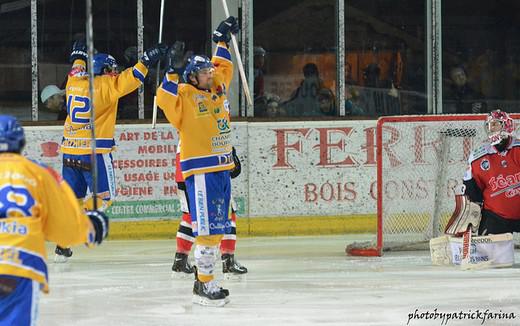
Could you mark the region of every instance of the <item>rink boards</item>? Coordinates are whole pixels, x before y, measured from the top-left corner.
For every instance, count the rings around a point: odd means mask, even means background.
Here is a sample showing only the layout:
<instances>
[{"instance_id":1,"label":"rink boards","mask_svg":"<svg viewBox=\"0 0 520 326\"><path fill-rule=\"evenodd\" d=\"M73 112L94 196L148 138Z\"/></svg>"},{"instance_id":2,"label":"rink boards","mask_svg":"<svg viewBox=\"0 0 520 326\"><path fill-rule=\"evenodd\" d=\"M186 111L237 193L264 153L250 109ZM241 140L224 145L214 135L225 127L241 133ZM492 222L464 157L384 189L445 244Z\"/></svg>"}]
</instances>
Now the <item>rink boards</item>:
<instances>
[{"instance_id":1,"label":"rink boards","mask_svg":"<svg viewBox=\"0 0 520 326\"><path fill-rule=\"evenodd\" d=\"M375 230L376 196L376 120L339 121L271 122L237 122L233 124L233 143L242 162L242 174L233 181L233 195L238 205L239 220L237 228L239 235L278 235L335 234L354 232L371 232ZM153 131L149 124L117 125L115 137L117 150L113 153L116 173L116 201L108 212L114 221L110 234L116 238L155 238L174 237L180 215L180 206L176 195L177 189L175 181L175 156L178 140L176 130L167 124L160 124ZM63 127L59 126L26 127L27 143L25 154L61 170L61 155L59 151ZM402 184L396 183L388 186L387 196L409 200L410 192L423 190L419 187L413 188L413 180ZM407 139L401 139L403 148L407 146ZM428 162L434 168L436 162Z\"/></svg>"}]
</instances>

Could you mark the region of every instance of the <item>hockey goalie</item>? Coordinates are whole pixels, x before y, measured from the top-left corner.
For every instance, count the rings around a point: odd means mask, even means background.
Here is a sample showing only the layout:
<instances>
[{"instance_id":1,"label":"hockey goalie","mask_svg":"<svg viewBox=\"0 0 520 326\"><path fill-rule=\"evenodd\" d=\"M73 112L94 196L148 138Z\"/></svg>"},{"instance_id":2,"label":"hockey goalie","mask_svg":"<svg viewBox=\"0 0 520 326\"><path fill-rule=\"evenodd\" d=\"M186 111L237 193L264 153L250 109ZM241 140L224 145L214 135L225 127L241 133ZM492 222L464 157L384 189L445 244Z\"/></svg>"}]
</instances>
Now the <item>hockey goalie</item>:
<instances>
[{"instance_id":1,"label":"hockey goalie","mask_svg":"<svg viewBox=\"0 0 520 326\"><path fill-rule=\"evenodd\" d=\"M485 127L488 135L488 141L474 151L469 158L469 165L464 177L463 185L459 186L455 191L456 206L452 216L447 225L445 231L446 235L430 240L430 248L433 265L460 265L464 268L470 269L477 266L486 267L506 267L514 265L514 253L513 232L520 232L520 141L515 136L514 120L510 118L508 114L500 110L490 112L485 123Z\"/></svg>"}]
</instances>

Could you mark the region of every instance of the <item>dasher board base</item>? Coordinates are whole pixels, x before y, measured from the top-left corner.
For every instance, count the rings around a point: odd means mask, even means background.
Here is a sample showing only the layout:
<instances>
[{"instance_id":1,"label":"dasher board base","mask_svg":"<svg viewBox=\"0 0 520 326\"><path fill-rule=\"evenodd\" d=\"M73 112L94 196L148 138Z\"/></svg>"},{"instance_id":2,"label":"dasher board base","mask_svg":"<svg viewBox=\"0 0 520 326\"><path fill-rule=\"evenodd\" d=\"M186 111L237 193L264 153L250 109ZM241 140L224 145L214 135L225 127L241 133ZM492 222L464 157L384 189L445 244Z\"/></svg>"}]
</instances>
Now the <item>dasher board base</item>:
<instances>
[{"instance_id":1,"label":"dasher board base","mask_svg":"<svg viewBox=\"0 0 520 326\"><path fill-rule=\"evenodd\" d=\"M376 230L376 216L371 214L364 215L324 216L267 217L256 217L244 218L238 217L237 222L237 237L275 236L331 235L338 234L365 233L370 233L375 234ZM156 220L116 221L110 224L110 230L109 239L117 240L136 239L175 239L179 223L179 218L175 219Z\"/></svg>"}]
</instances>

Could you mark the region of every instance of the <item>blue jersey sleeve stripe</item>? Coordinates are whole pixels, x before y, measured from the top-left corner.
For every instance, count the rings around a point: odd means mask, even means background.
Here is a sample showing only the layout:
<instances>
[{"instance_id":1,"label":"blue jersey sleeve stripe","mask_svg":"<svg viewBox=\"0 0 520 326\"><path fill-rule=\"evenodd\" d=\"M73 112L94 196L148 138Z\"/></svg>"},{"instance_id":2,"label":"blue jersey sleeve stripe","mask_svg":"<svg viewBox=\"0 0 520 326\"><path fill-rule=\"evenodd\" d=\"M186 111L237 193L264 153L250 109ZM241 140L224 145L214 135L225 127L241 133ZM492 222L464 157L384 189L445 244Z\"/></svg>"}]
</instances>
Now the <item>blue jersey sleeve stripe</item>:
<instances>
[{"instance_id":1,"label":"blue jersey sleeve stripe","mask_svg":"<svg viewBox=\"0 0 520 326\"><path fill-rule=\"evenodd\" d=\"M24 250L20 248L12 247L0 247L3 248L9 248L18 252L19 262L13 261L0 261L0 264L6 264L19 267L20 268L31 271L46 277L44 278L48 281L48 276L47 267L46 263L42 257L33 253Z\"/></svg>"},{"instance_id":2,"label":"blue jersey sleeve stripe","mask_svg":"<svg viewBox=\"0 0 520 326\"><path fill-rule=\"evenodd\" d=\"M175 82L171 82L166 79L166 76L163 81L162 87L165 92L169 93L174 96L177 96L178 92L178 84Z\"/></svg>"},{"instance_id":3,"label":"blue jersey sleeve stripe","mask_svg":"<svg viewBox=\"0 0 520 326\"><path fill-rule=\"evenodd\" d=\"M221 58L231 61L231 55L228 49L224 47L218 46L216 52L215 56Z\"/></svg>"},{"instance_id":4,"label":"blue jersey sleeve stripe","mask_svg":"<svg viewBox=\"0 0 520 326\"><path fill-rule=\"evenodd\" d=\"M140 80L142 84L143 82L144 84L145 76L141 71L138 71L140 70L136 67L133 67L133 73L134 77Z\"/></svg>"}]
</instances>

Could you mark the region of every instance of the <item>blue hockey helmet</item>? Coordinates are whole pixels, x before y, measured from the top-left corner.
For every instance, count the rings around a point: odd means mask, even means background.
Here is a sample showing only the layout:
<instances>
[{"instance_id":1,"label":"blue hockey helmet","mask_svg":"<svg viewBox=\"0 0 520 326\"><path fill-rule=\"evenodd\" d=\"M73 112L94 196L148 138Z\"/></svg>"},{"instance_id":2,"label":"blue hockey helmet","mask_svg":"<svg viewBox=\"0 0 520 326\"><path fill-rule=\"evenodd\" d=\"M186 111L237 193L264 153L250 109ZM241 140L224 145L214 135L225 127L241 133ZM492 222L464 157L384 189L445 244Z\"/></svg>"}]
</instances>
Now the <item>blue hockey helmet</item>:
<instances>
[{"instance_id":1,"label":"blue hockey helmet","mask_svg":"<svg viewBox=\"0 0 520 326\"><path fill-rule=\"evenodd\" d=\"M15 117L7 115L0 115L0 152L6 152L21 153L25 144L25 137L23 129Z\"/></svg>"},{"instance_id":2,"label":"blue hockey helmet","mask_svg":"<svg viewBox=\"0 0 520 326\"><path fill-rule=\"evenodd\" d=\"M194 74L195 74L201 70L207 68L215 68L213 64L210 59L206 56L202 55L193 55L188 59L188 63L184 71L183 75L184 81L189 82L189 75Z\"/></svg>"},{"instance_id":3,"label":"blue hockey helmet","mask_svg":"<svg viewBox=\"0 0 520 326\"><path fill-rule=\"evenodd\" d=\"M106 68L110 71L115 71L117 68L117 63L114 57L108 54L103 53L99 53L93 56L93 65L94 75L101 75L104 73L104 69Z\"/></svg>"}]
</instances>

